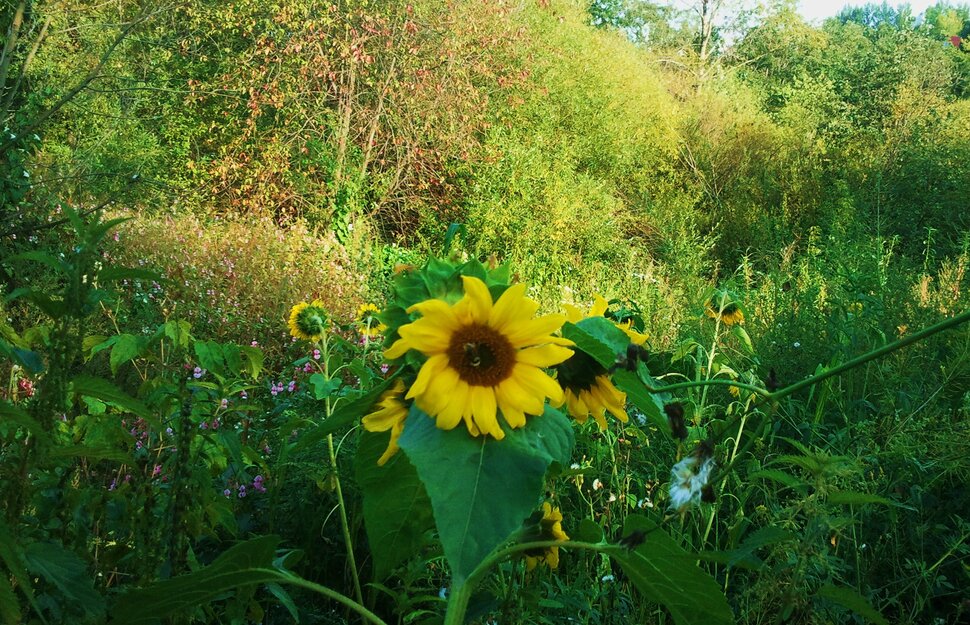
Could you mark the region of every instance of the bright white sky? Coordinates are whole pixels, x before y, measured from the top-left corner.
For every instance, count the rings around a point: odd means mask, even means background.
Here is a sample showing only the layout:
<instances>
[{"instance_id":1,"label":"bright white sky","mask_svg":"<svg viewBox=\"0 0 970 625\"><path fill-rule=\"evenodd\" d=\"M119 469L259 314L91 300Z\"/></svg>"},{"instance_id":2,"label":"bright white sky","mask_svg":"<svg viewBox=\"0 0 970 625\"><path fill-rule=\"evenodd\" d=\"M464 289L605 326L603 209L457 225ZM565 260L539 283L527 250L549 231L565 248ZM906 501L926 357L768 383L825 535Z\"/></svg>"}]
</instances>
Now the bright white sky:
<instances>
[{"instance_id":1,"label":"bright white sky","mask_svg":"<svg viewBox=\"0 0 970 625\"><path fill-rule=\"evenodd\" d=\"M820 21L825 18L833 16L839 12L842 8L848 5L857 6L868 3L864 0L800 0L799 5L800 12L808 21ZM920 14L928 7L936 3L936 0L911 0L907 3L911 6L914 15ZM897 6L901 2L890 1L890 5Z\"/></svg>"}]
</instances>

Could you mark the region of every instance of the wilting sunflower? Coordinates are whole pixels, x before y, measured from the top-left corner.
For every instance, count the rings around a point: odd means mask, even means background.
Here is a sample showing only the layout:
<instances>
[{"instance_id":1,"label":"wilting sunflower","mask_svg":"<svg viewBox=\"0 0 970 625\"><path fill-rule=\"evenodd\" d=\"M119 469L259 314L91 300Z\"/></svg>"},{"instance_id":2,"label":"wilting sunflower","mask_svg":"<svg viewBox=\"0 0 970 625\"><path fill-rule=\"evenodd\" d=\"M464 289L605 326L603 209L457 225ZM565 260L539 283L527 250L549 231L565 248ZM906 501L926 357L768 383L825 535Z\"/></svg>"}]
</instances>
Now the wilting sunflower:
<instances>
[{"instance_id":1,"label":"wilting sunflower","mask_svg":"<svg viewBox=\"0 0 970 625\"><path fill-rule=\"evenodd\" d=\"M569 540L569 536L563 531L561 524L563 517L559 508L553 508L549 502L543 502L543 517L540 521L537 535L528 537L534 541L549 540L564 541ZM525 558L528 572L534 570L540 562L555 570L559 563L559 549L556 545L532 550L525 551Z\"/></svg>"},{"instance_id":2,"label":"wilting sunflower","mask_svg":"<svg viewBox=\"0 0 970 625\"><path fill-rule=\"evenodd\" d=\"M386 330L387 326L381 322L376 316L380 311L378 307L371 303L366 303L361 305L357 312L356 319L361 335L371 338L379 336Z\"/></svg>"},{"instance_id":3,"label":"wilting sunflower","mask_svg":"<svg viewBox=\"0 0 970 625\"><path fill-rule=\"evenodd\" d=\"M625 424L629 420L625 410L626 394L614 386L605 367L589 355L577 350L572 357L557 367L557 379L564 392L568 413L581 423L585 423L591 414L601 429L605 430L607 426L605 415L607 410ZM592 307L586 317L603 316L609 304L603 297L596 296ZM585 317L577 307L565 305L567 320L574 323L581 321ZM631 337L635 344L641 344L646 340L646 336L633 332L644 339L638 343ZM623 330L623 325L617 324Z\"/></svg>"},{"instance_id":4,"label":"wilting sunflower","mask_svg":"<svg viewBox=\"0 0 970 625\"><path fill-rule=\"evenodd\" d=\"M463 276L464 296L453 306L440 299L427 300L408 308L409 313L420 312L421 318L398 329L400 337L384 354L390 360L402 357L411 348L428 356L406 396L415 400L419 408L436 419L437 427L451 431L462 419L472 436L486 434L501 440L505 434L496 418L499 409L509 427L518 428L526 423L526 414L538 415L543 412L546 397L558 406L564 400L562 388L541 369L561 363L572 355L571 341L550 334L560 328L565 319L560 315L546 315L534 319L539 304L524 296L526 287L522 284L510 286L495 303L486 285L478 278Z\"/></svg>"},{"instance_id":5,"label":"wilting sunflower","mask_svg":"<svg viewBox=\"0 0 970 625\"><path fill-rule=\"evenodd\" d=\"M403 381L397 379L391 389L383 393L378 401L379 408L362 419L362 423L366 431L374 432L391 431L390 441L387 448L377 464L382 466L399 450L398 441L404 429L404 423L408 413L408 408L403 399L405 388Z\"/></svg>"},{"instance_id":6,"label":"wilting sunflower","mask_svg":"<svg viewBox=\"0 0 970 625\"><path fill-rule=\"evenodd\" d=\"M738 305L733 302L725 302L722 307L717 301L711 299L707 304L705 308L705 315L713 319L719 318L725 325L730 326L744 323L744 314Z\"/></svg>"},{"instance_id":7,"label":"wilting sunflower","mask_svg":"<svg viewBox=\"0 0 970 625\"><path fill-rule=\"evenodd\" d=\"M311 303L302 302L292 307L288 322L291 335L295 337L311 341L317 341L322 337L327 328L328 316L320 300L315 300Z\"/></svg>"}]
</instances>

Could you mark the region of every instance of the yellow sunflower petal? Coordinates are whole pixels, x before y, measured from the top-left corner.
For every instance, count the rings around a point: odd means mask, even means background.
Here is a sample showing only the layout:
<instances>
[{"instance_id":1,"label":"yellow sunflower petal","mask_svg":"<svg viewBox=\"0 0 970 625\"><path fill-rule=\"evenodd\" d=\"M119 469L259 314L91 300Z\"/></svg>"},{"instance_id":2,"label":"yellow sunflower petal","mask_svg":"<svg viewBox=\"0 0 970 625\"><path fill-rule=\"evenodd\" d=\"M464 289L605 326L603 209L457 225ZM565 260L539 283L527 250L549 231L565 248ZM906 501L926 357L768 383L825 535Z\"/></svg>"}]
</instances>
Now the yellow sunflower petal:
<instances>
[{"instance_id":1,"label":"yellow sunflower petal","mask_svg":"<svg viewBox=\"0 0 970 625\"><path fill-rule=\"evenodd\" d=\"M565 304L563 305L565 316L567 321L572 323L576 323L582 320L584 317L582 310L575 306L571 304Z\"/></svg>"},{"instance_id":2,"label":"yellow sunflower petal","mask_svg":"<svg viewBox=\"0 0 970 625\"><path fill-rule=\"evenodd\" d=\"M502 409L502 413L503 417L510 427L514 429L516 428L523 427L526 423L526 415L522 410L508 406Z\"/></svg>"},{"instance_id":3,"label":"yellow sunflower petal","mask_svg":"<svg viewBox=\"0 0 970 625\"><path fill-rule=\"evenodd\" d=\"M520 410L528 414L540 415L544 410L544 397L541 393L523 384L523 377L515 372L512 377L504 381L496 387L496 392L500 400L500 406L504 409ZM527 368L527 366L515 365L519 367Z\"/></svg>"},{"instance_id":4,"label":"yellow sunflower petal","mask_svg":"<svg viewBox=\"0 0 970 625\"><path fill-rule=\"evenodd\" d=\"M465 405L467 405L470 388L468 384L462 381L460 381L451 388L439 388L443 385L432 383L431 394L445 394L451 396L449 401L444 408L435 415L436 419L436 424L439 429L450 430L457 426L462 420Z\"/></svg>"},{"instance_id":5,"label":"yellow sunflower petal","mask_svg":"<svg viewBox=\"0 0 970 625\"><path fill-rule=\"evenodd\" d=\"M539 369L528 365L516 364L514 374L517 379L527 391L536 396L541 397L549 397L550 403L556 406L561 405L564 400L563 390L553 379Z\"/></svg>"},{"instance_id":6,"label":"yellow sunflower petal","mask_svg":"<svg viewBox=\"0 0 970 625\"><path fill-rule=\"evenodd\" d=\"M451 306L443 300L437 299L432 299L411 306L407 311L409 313L417 312L421 314L423 319L434 318L436 323L441 327L451 329L457 325L457 320Z\"/></svg>"},{"instance_id":7,"label":"yellow sunflower petal","mask_svg":"<svg viewBox=\"0 0 970 625\"><path fill-rule=\"evenodd\" d=\"M571 345L570 341L563 339L557 340L550 336L554 332L560 329L565 321L565 316L558 314L550 314L538 318L510 323L505 329L508 340L516 347L520 348L545 343L556 343L562 345Z\"/></svg>"},{"instance_id":8,"label":"yellow sunflower petal","mask_svg":"<svg viewBox=\"0 0 970 625\"><path fill-rule=\"evenodd\" d=\"M469 395L471 412L474 420L480 430L489 434L497 440L502 440L505 434L497 422L497 404L494 390L490 387L478 386L471 386Z\"/></svg>"},{"instance_id":9,"label":"yellow sunflower petal","mask_svg":"<svg viewBox=\"0 0 970 625\"><path fill-rule=\"evenodd\" d=\"M550 344L546 344L538 347L532 347L520 350L517 355L517 362L542 368L552 366L563 362L573 355L573 351L564 347Z\"/></svg>"},{"instance_id":10,"label":"yellow sunflower petal","mask_svg":"<svg viewBox=\"0 0 970 625\"><path fill-rule=\"evenodd\" d=\"M615 387L608 377L604 375L597 378L593 389L597 398L603 405L608 410L615 416L624 423L628 421L628 416L625 410L626 398L626 394Z\"/></svg>"},{"instance_id":11,"label":"yellow sunflower petal","mask_svg":"<svg viewBox=\"0 0 970 625\"><path fill-rule=\"evenodd\" d=\"M391 347L385 350L383 355L386 360L393 360L403 356L411 349L411 345L408 340L401 338L394 342Z\"/></svg>"},{"instance_id":12,"label":"yellow sunflower petal","mask_svg":"<svg viewBox=\"0 0 970 625\"><path fill-rule=\"evenodd\" d=\"M579 395L575 394L569 389L565 393L568 410L569 414L575 418L581 424L587 421L589 414L589 409L586 404Z\"/></svg>"},{"instance_id":13,"label":"yellow sunflower petal","mask_svg":"<svg viewBox=\"0 0 970 625\"><path fill-rule=\"evenodd\" d=\"M440 379L442 373L448 366L448 359L446 355L439 354L430 357L422 366L406 397L409 399L424 395L428 392L429 385L437 379Z\"/></svg>"},{"instance_id":14,"label":"yellow sunflower petal","mask_svg":"<svg viewBox=\"0 0 970 625\"><path fill-rule=\"evenodd\" d=\"M464 323L477 322L483 323L487 322L491 314L493 305L491 295L485 283L478 278L467 276L462 276L465 294L461 301L455 307L456 316Z\"/></svg>"},{"instance_id":15,"label":"yellow sunflower petal","mask_svg":"<svg viewBox=\"0 0 970 625\"><path fill-rule=\"evenodd\" d=\"M437 354L442 353L447 349L450 336L448 332L442 330L442 325L438 324L439 316L421 319L410 324L401 327L398 332L402 338L408 340L411 347L426 354Z\"/></svg>"},{"instance_id":16,"label":"yellow sunflower petal","mask_svg":"<svg viewBox=\"0 0 970 625\"><path fill-rule=\"evenodd\" d=\"M400 448L399 447L398 441L404 429L404 422L400 421L399 423L395 424L391 430L391 434L388 446L377 462L378 466L384 466L397 452Z\"/></svg>"},{"instance_id":17,"label":"yellow sunflower petal","mask_svg":"<svg viewBox=\"0 0 970 625\"><path fill-rule=\"evenodd\" d=\"M604 316L609 306L606 299L599 295L594 295L594 303L588 315L590 317L597 317Z\"/></svg>"},{"instance_id":18,"label":"yellow sunflower petal","mask_svg":"<svg viewBox=\"0 0 970 625\"><path fill-rule=\"evenodd\" d=\"M524 296L526 291L526 284L519 283L508 288L497 301L492 309L488 322L491 327L504 331L509 325L517 320L531 319L538 310L539 304Z\"/></svg>"}]
</instances>

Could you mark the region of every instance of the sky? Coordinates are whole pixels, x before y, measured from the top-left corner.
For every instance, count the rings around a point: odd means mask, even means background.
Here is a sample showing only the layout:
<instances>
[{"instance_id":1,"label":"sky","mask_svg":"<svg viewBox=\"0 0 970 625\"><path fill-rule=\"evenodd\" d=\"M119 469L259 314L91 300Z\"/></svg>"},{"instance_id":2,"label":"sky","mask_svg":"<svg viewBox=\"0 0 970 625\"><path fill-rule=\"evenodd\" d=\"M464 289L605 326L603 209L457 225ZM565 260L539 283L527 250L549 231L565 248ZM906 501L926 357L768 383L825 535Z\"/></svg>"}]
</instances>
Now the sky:
<instances>
[{"instance_id":1,"label":"sky","mask_svg":"<svg viewBox=\"0 0 970 625\"><path fill-rule=\"evenodd\" d=\"M859 6L867 3L865 0L800 0L799 5L800 13L809 21L820 21L825 18L833 16L839 12L842 8L848 5ZM936 3L936 0L909 0L909 4L916 15L923 12L928 7ZM905 1L898 2L890 0L890 5L894 6Z\"/></svg>"}]
</instances>

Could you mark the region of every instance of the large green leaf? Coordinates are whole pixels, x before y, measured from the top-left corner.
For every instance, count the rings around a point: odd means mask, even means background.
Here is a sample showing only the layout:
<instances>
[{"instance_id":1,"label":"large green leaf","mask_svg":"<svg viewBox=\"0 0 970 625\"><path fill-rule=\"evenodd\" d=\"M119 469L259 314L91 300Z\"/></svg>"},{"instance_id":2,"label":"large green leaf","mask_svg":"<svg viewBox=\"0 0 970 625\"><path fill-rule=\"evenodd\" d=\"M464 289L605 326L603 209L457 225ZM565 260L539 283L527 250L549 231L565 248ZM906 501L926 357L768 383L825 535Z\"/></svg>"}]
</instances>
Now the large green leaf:
<instances>
[{"instance_id":1,"label":"large green leaf","mask_svg":"<svg viewBox=\"0 0 970 625\"><path fill-rule=\"evenodd\" d=\"M378 466L377 461L387 448L388 434L364 432L361 437L356 456L356 477L363 494L363 506L365 525L371 552L374 559L374 579L383 579L400 563L417 553L425 543L427 531L434 527L431 504L415 469L404 454L399 452L383 466Z\"/></svg>"},{"instance_id":2,"label":"large green leaf","mask_svg":"<svg viewBox=\"0 0 970 625\"><path fill-rule=\"evenodd\" d=\"M529 418L525 427L515 430L506 428L506 436L501 442L488 437L471 438L463 424L450 431L438 430L433 420L416 407L412 407L399 443L416 469L432 503L436 525L456 583L461 583L488 554L508 539L537 508L546 470L552 462L567 463L574 441L571 425L562 413L548 408L542 416Z\"/></svg>"},{"instance_id":3,"label":"large green leaf","mask_svg":"<svg viewBox=\"0 0 970 625\"><path fill-rule=\"evenodd\" d=\"M4 400L0 400L0 426L5 432L7 424L11 424L25 429L46 441L48 437L39 423L34 419L25 411L19 407Z\"/></svg>"},{"instance_id":4,"label":"large green leaf","mask_svg":"<svg viewBox=\"0 0 970 625\"><path fill-rule=\"evenodd\" d=\"M619 370L614 373L613 380L617 387L627 394L627 400L634 405L646 416L648 420L662 432L670 435L671 431L669 423L664 411L664 401L660 394L650 392L642 380L635 373L625 370ZM664 392L664 396L669 395Z\"/></svg>"},{"instance_id":5,"label":"large green leaf","mask_svg":"<svg viewBox=\"0 0 970 625\"><path fill-rule=\"evenodd\" d=\"M21 613L18 602L9 581L6 576L0 576L0 621L8 625L16 625L22 621Z\"/></svg>"},{"instance_id":6,"label":"large green leaf","mask_svg":"<svg viewBox=\"0 0 970 625\"><path fill-rule=\"evenodd\" d=\"M82 374L75 377L71 383L72 391L78 395L92 397L141 417L157 427L157 420L152 412L139 400L129 395L113 384L105 379Z\"/></svg>"},{"instance_id":7,"label":"large green leaf","mask_svg":"<svg viewBox=\"0 0 970 625\"><path fill-rule=\"evenodd\" d=\"M830 491L828 494L828 502L834 504L856 505L875 504L880 504L890 506L897 505L891 500L881 496L865 493L853 491Z\"/></svg>"},{"instance_id":8,"label":"large green leaf","mask_svg":"<svg viewBox=\"0 0 970 625\"><path fill-rule=\"evenodd\" d=\"M17 587L40 618L42 622L46 622L33 594L32 587L23 558L22 549L2 518L0 518L0 560L8 573L17 583ZM7 574L2 575L6 578Z\"/></svg>"},{"instance_id":9,"label":"large green leaf","mask_svg":"<svg viewBox=\"0 0 970 625\"><path fill-rule=\"evenodd\" d=\"M819 589L817 596L826 599L842 606L862 616L869 621L878 625L888 625L888 621L875 609L871 605L866 598L853 589L845 587L837 587L830 584L826 584Z\"/></svg>"},{"instance_id":10,"label":"large green leaf","mask_svg":"<svg viewBox=\"0 0 970 625\"><path fill-rule=\"evenodd\" d=\"M93 617L101 617L104 613L104 600L94 589L91 576L84 561L74 553L59 545L45 542L36 542L28 545L24 550L24 558L28 570L35 575L40 576L58 588L68 603L81 609L86 614Z\"/></svg>"},{"instance_id":11,"label":"large green leaf","mask_svg":"<svg viewBox=\"0 0 970 625\"><path fill-rule=\"evenodd\" d=\"M222 554L210 565L192 573L158 582L146 588L132 590L120 596L110 612L115 622L136 625L143 623L152 623L187 608L205 604L227 591L245 585L275 582L286 582L290 577L272 567L276 549L280 539L276 536L264 536L235 545Z\"/></svg>"},{"instance_id":12,"label":"large green leaf","mask_svg":"<svg viewBox=\"0 0 970 625\"><path fill-rule=\"evenodd\" d=\"M718 583L696 565L697 556L686 552L657 525L645 517L630 515L624 525L624 536L628 541L635 537L639 544L609 546L605 551L618 562L640 592L649 600L665 607L678 625L709 625L730 624L734 622L734 617Z\"/></svg>"},{"instance_id":13,"label":"large green leaf","mask_svg":"<svg viewBox=\"0 0 970 625\"><path fill-rule=\"evenodd\" d=\"M123 364L131 360L139 355L141 351L141 347L138 338L130 334L121 334L117 338L111 350L110 357L110 367L113 375L117 375L118 368Z\"/></svg>"},{"instance_id":14,"label":"large green leaf","mask_svg":"<svg viewBox=\"0 0 970 625\"><path fill-rule=\"evenodd\" d=\"M599 364L608 369L614 366L618 355L625 354L629 341L628 337L611 321L603 317L591 317L582 320L575 324L566 322L561 330L564 337L574 342L577 348L595 359Z\"/></svg>"}]
</instances>

